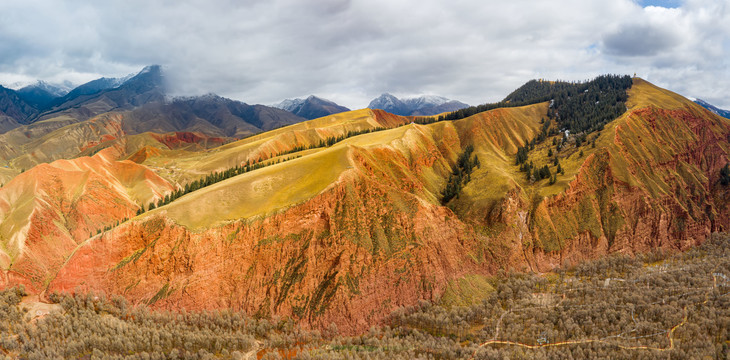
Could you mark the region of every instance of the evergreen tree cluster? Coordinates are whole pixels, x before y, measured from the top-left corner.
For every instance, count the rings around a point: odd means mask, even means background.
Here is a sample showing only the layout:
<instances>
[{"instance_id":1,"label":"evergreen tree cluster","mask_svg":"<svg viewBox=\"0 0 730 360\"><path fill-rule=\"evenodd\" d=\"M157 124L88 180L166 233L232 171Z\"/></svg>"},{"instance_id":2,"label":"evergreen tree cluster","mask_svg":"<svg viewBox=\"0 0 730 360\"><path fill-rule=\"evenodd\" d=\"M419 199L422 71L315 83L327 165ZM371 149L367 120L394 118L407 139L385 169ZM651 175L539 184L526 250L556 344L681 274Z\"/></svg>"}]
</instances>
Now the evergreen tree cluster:
<instances>
[{"instance_id":1,"label":"evergreen tree cluster","mask_svg":"<svg viewBox=\"0 0 730 360\"><path fill-rule=\"evenodd\" d=\"M628 97L626 91L632 86L632 79L627 75L623 76L615 75L602 75L590 81L584 82L571 82L557 81L553 82L534 80L528 82L508 95L503 101L468 107L437 117L421 117L415 118L414 123L425 124L447 120L459 120L486 111L498 108L517 107L551 101L551 107L548 115L557 120L560 127L574 132L591 131L600 129L607 123L624 113L626 109L625 102Z\"/></svg>"},{"instance_id":2,"label":"evergreen tree cluster","mask_svg":"<svg viewBox=\"0 0 730 360\"><path fill-rule=\"evenodd\" d=\"M505 98L502 102L526 102L537 103L552 100L557 94L566 93L572 94L582 90L577 89L586 83L584 82L548 81L537 80L531 80L520 87L516 89Z\"/></svg>"},{"instance_id":3,"label":"evergreen tree cluster","mask_svg":"<svg viewBox=\"0 0 730 360\"><path fill-rule=\"evenodd\" d=\"M522 165L526 163L528 159L528 153L530 149L530 145L526 145L522 147L519 147L516 156L516 165Z\"/></svg>"},{"instance_id":4,"label":"evergreen tree cluster","mask_svg":"<svg viewBox=\"0 0 730 360\"><path fill-rule=\"evenodd\" d=\"M552 185L557 181L557 174L563 174L564 171L559 162L557 156L553 158L553 166L556 166L555 173L552 173L548 165L544 165L543 167L536 167L532 161L527 162L527 153L528 145L519 149L517 159L520 165L520 171L526 173L526 179L532 181L540 181L544 179L550 179L549 184Z\"/></svg>"},{"instance_id":5,"label":"evergreen tree cluster","mask_svg":"<svg viewBox=\"0 0 730 360\"><path fill-rule=\"evenodd\" d=\"M552 174L548 166L544 164L544 166L538 169L539 168L534 168L533 170L532 177L536 180L534 181L539 181L545 179L550 178Z\"/></svg>"},{"instance_id":6,"label":"evergreen tree cluster","mask_svg":"<svg viewBox=\"0 0 730 360\"><path fill-rule=\"evenodd\" d=\"M557 128L551 126L553 121L542 119L541 122L542 124L540 132L536 138L532 140L533 145L536 143L541 143L546 139L551 136L557 135L559 132Z\"/></svg>"},{"instance_id":7,"label":"evergreen tree cluster","mask_svg":"<svg viewBox=\"0 0 730 360\"><path fill-rule=\"evenodd\" d=\"M117 226L121 223L123 223L129 220L130 219L126 217L121 220L121 222L118 219L114 225L108 225L106 226L102 229L97 229L97 234L99 234L103 232L106 232L112 229ZM92 237L94 235L90 233L88 237Z\"/></svg>"},{"instance_id":8,"label":"evergreen tree cluster","mask_svg":"<svg viewBox=\"0 0 730 360\"><path fill-rule=\"evenodd\" d=\"M214 172L202 178L186 184L184 188L175 190L161 198L155 203L154 201L149 204L148 210L152 210L168 204L182 196L192 192L214 184L232 177L272 165L284 162L301 157L302 156L296 156L291 158L279 159L275 161L264 162L258 161L244 163L220 172ZM144 212L143 206L138 211L138 215ZM281 156L279 154L273 156Z\"/></svg>"},{"instance_id":9,"label":"evergreen tree cluster","mask_svg":"<svg viewBox=\"0 0 730 360\"><path fill-rule=\"evenodd\" d=\"M310 148L327 147L331 146L347 138L369 133L381 131L389 129L384 127L377 127L373 128L360 130L349 130L346 134L333 137L329 137L325 139L320 141L317 146L311 145Z\"/></svg>"},{"instance_id":10,"label":"evergreen tree cluster","mask_svg":"<svg viewBox=\"0 0 730 360\"><path fill-rule=\"evenodd\" d=\"M627 90L631 87L632 81L629 76L603 75L589 82L577 85L571 89L557 93L553 97L553 101L548 113L550 117L554 118L560 126L574 133L591 132L603 129L604 125L622 115L626 110L625 102L628 98Z\"/></svg>"},{"instance_id":11,"label":"evergreen tree cluster","mask_svg":"<svg viewBox=\"0 0 730 360\"><path fill-rule=\"evenodd\" d=\"M463 152L459 156L456 165L449 177L449 179L445 188L442 192L442 204L445 204L455 197L458 197L461 190L471 179L471 174L475 167L480 167L480 163L476 155L472 156L474 149L472 145L468 145Z\"/></svg>"},{"instance_id":12,"label":"evergreen tree cluster","mask_svg":"<svg viewBox=\"0 0 730 360\"><path fill-rule=\"evenodd\" d=\"M720 174L720 182L723 186L727 186L730 185L730 164L727 164L721 169Z\"/></svg>"}]
</instances>

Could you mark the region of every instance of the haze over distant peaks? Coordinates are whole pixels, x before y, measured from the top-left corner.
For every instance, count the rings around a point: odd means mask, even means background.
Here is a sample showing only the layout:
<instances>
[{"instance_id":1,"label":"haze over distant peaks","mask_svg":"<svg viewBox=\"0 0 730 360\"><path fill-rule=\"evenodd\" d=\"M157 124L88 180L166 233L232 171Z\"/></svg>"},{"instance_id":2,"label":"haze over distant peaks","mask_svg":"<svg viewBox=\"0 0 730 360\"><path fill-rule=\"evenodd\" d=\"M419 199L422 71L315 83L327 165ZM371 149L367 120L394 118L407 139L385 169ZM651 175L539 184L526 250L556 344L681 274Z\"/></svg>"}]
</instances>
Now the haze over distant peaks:
<instances>
[{"instance_id":1,"label":"haze over distant peaks","mask_svg":"<svg viewBox=\"0 0 730 360\"><path fill-rule=\"evenodd\" d=\"M451 100L442 96L430 95L424 95L417 97L400 99L388 93L384 93L377 98L373 99L367 107L371 109L381 109L393 113L393 114L406 116L410 115L419 116L434 115L446 112L455 111L469 106L469 105L455 100Z\"/></svg>"},{"instance_id":2,"label":"haze over distant peaks","mask_svg":"<svg viewBox=\"0 0 730 360\"><path fill-rule=\"evenodd\" d=\"M349 108L339 105L332 101L312 95L304 99L299 98L293 99L286 99L279 103L271 106L288 111L298 116L308 119L313 119L341 112L350 111Z\"/></svg>"},{"instance_id":3,"label":"haze over distant peaks","mask_svg":"<svg viewBox=\"0 0 730 360\"><path fill-rule=\"evenodd\" d=\"M108 112L124 113L123 128L130 134L152 131L162 132L183 131L198 131L212 136L241 137L306 120L287 111L261 105L251 105L210 94L208 95L173 99L168 96L164 70L160 65L151 65L134 74L118 78L100 78L81 85L70 91L41 82L17 91L0 87L0 134L24 126L32 126L39 133L34 124L51 119L62 119L65 125L82 122Z\"/></svg>"}]
</instances>

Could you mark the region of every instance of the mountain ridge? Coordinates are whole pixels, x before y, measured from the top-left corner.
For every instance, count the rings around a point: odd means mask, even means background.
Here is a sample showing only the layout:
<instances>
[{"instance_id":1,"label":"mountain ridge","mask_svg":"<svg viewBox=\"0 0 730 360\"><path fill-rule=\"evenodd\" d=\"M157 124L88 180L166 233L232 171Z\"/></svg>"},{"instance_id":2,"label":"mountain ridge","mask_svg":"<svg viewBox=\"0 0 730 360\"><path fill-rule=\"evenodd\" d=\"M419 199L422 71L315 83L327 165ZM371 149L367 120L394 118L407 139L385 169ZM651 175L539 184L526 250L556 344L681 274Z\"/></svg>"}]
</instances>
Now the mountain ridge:
<instances>
[{"instance_id":1,"label":"mountain ridge","mask_svg":"<svg viewBox=\"0 0 730 360\"><path fill-rule=\"evenodd\" d=\"M298 116L302 117L309 120L351 110L348 108L337 104L333 101L321 98L314 95L311 95L304 99L299 98L293 99L286 99L279 103L271 106L291 112Z\"/></svg>"},{"instance_id":2,"label":"mountain ridge","mask_svg":"<svg viewBox=\"0 0 730 360\"><path fill-rule=\"evenodd\" d=\"M411 98L400 99L388 93L384 93L378 97L374 99L369 103L368 108L375 109L382 109L397 115L408 116L420 116L437 115L443 113L455 111L470 106L455 100L451 100L444 97L432 95L423 95Z\"/></svg>"},{"instance_id":3,"label":"mountain ridge","mask_svg":"<svg viewBox=\"0 0 730 360\"><path fill-rule=\"evenodd\" d=\"M260 316L283 315L320 329L334 322L341 331L355 334L383 321L395 308L417 304L419 298L437 302L449 285L469 277L487 277L510 270L541 272L614 253L637 254L656 249L683 250L730 226L729 189L720 183L721 169L728 163L730 122L680 96L637 78L626 77L580 86L568 84L570 91L549 93L591 100L582 102L551 101L534 94L525 106L498 106L450 120L434 117L423 123L380 110L362 109L289 125L200 152L144 147L133 163L153 172L175 189L195 188L168 202L169 192L146 197L157 206L128 205L139 214L100 234L75 233L74 243L81 244L63 265L44 263L42 252L21 252L6 270L6 279L25 279L29 290L54 292L95 291L121 295L163 309L235 309ZM604 110L610 115L616 106L624 111L607 123L600 115L589 123L570 124L583 112L570 110L578 105L601 110L592 97L606 92L606 84L625 94ZM13 186L0 188L1 211L18 214L26 202L12 197L22 180L14 180ZM34 240L56 231L47 220L31 226ZM65 207L64 194L45 199L51 210ZM455 185L458 195L444 202L444 191ZM16 229L11 216L4 229ZM114 149L108 148L98 154L110 157ZM579 130L563 133L561 126Z\"/></svg>"}]
</instances>

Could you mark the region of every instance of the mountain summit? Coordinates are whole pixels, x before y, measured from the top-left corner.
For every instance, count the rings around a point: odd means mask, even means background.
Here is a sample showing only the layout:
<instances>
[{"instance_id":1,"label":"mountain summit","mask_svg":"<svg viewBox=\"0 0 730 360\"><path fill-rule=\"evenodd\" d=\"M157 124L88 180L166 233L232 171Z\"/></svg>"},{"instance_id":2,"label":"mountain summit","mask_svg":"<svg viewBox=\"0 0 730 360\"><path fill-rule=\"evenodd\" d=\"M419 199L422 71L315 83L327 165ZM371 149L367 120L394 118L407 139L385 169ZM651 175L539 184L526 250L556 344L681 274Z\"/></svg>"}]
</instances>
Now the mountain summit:
<instances>
[{"instance_id":1,"label":"mountain summit","mask_svg":"<svg viewBox=\"0 0 730 360\"><path fill-rule=\"evenodd\" d=\"M371 109L381 109L397 115L407 116L412 115L417 116L436 115L441 113L455 111L469 106L467 104L440 96L430 95L424 95L412 98L400 99L388 93L384 93L378 97L372 100L368 106Z\"/></svg>"},{"instance_id":2,"label":"mountain summit","mask_svg":"<svg viewBox=\"0 0 730 360\"><path fill-rule=\"evenodd\" d=\"M16 91L18 95L28 104L38 109L44 109L51 105L55 100L64 96L72 89L68 84L58 85L39 80L35 83L24 87Z\"/></svg>"},{"instance_id":3,"label":"mountain summit","mask_svg":"<svg viewBox=\"0 0 730 360\"><path fill-rule=\"evenodd\" d=\"M299 98L293 99L287 99L278 104L272 105L274 107L288 111L298 116L308 119L313 119L341 112L349 111L351 110L343 106L339 105L332 101L312 95L304 99Z\"/></svg>"}]
</instances>

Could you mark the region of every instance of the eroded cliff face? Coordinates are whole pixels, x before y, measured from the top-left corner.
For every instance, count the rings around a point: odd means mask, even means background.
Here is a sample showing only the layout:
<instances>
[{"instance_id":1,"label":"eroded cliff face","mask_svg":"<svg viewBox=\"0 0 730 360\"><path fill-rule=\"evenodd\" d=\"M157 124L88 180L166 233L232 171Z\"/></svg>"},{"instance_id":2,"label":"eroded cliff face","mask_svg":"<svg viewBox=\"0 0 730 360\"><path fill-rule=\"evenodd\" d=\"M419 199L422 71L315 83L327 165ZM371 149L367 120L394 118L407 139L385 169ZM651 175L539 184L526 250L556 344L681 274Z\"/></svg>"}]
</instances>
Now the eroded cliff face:
<instances>
[{"instance_id":1,"label":"eroded cliff face","mask_svg":"<svg viewBox=\"0 0 730 360\"><path fill-rule=\"evenodd\" d=\"M41 291L78 245L105 227L111 227L124 219L133 217L142 202L150 200L172 190L172 186L150 170L129 161L115 161L111 149L90 157L57 161L50 164L42 164L18 176L0 189L0 242L2 246L0 253L0 265L6 274L6 281L10 280L10 274L17 278L22 277L31 291Z\"/></svg>"},{"instance_id":2,"label":"eroded cliff face","mask_svg":"<svg viewBox=\"0 0 730 360\"><path fill-rule=\"evenodd\" d=\"M603 135L609 144L586 158L577 175L565 192L542 200L531 214L531 252L535 268L543 272L559 265L570 264L616 252L631 254L643 253L659 248L666 250L682 250L702 242L714 231L722 231L728 229L727 188L719 184L720 169L728 162L728 139L730 128L727 122L702 109L689 105L684 109L664 110L653 106L633 109L606 128Z\"/></svg>"},{"instance_id":3,"label":"eroded cliff face","mask_svg":"<svg viewBox=\"0 0 730 360\"><path fill-rule=\"evenodd\" d=\"M236 209L251 216L240 218L218 211L229 220L204 219L200 209L211 209L210 199L225 199L231 210L246 192L241 181L283 181L291 177L249 174L181 199L77 245L73 240L62 249L75 249L65 258L58 253L44 271L54 276L43 278L50 291L101 291L166 309L235 309L254 315L287 315L315 328L335 323L339 329L353 334L381 321L395 308L415 304L419 298L437 301L450 281L468 275L493 275L500 269L539 272L616 252L634 254L654 249L681 250L702 241L713 231L729 229L728 190L718 183L719 171L728 161L730 122L674 95L665 95L643 83L634 86L630 111L606 126L594 143L559 154L566 171L554 185L526 180L513 161L517 148L536 136L548 104L489 111L460 121L406 126L349 139L321 152L311 151L303 158L275 169L310 176L315 173L300 170L323 164L306 157L343 162L332 166L336 174L304 200L266 203L273 209L261 212ZM440 205L441 193L460 152L471 144L481 163L460 195L448 207ZM301 129L263 140L258 148L249 146L239 157L276 146L277 151L287 151L285 136L300 136L301 141L320 141L323 135L303 124ZM405 118L361 112L362 121L347 126L403 124ZM36 238L62 238L64 233L35 224ZM105 203L94 209L74 204L79 215L113 207ZM58 222L50 213L31 222L49 224ZM278 191L289 191L289 185L277 186ZM38 285L38 279L21 278ZM274 173L271 167L261 174Z\"/></svg>"},{"instance_id":4,"label":"eroded cliff face","mask_svg":"<svg viewBox=\"0 0 730 360\"><path fill-rule=\"evenodd\" d=\"M479 265L468 258L474 241L459 220L446 208L426 203L407 193L395 192L386 186L362 177L354 171L345 172L336 185L306 203L270 217L249 222L238 221L210 230L192 232L165 218L163 213L127 224L92 241L78 251L50 285L49 291L103 290L167 309L202 309L229 308L259 315L288 315L314 326L325 326L332 322L344 331L363 331L399 306L413 304L420 298L436 300L449 278L468 273L488 273L493 270L486 264Z\"/></svg>"}]
</instances>

